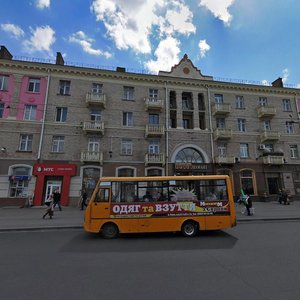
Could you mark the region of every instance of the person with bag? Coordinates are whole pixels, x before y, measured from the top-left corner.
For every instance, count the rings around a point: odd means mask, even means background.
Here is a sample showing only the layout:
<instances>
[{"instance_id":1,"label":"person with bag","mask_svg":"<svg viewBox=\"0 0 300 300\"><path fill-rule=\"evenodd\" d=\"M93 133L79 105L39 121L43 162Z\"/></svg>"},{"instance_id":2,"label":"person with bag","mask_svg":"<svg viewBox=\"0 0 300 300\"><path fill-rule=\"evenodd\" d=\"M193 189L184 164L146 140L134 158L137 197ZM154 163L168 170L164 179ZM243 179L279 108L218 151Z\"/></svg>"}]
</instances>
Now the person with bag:
<instances>
[{"instance_id":1,"label":"person with bag","mask_svg":"<svg viewBox=\"0 0 300 300\"><path fill-rule=\"evenodd\" d=\"M53 197L51 194L45 202L46 206L47 205L46 211L42 218L45 219L45 218L48 214L51 220L54 214L54 202Z\"/></svg>"}]
</instances>

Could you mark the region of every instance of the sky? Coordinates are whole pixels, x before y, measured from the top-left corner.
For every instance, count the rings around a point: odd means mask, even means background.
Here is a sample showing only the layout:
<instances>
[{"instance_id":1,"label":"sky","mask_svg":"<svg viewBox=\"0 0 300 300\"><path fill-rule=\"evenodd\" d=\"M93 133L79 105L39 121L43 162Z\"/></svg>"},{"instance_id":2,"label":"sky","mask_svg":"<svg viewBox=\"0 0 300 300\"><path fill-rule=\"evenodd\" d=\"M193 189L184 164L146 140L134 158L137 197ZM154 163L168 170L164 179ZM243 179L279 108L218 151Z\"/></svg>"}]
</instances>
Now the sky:
<instances>
[{"instance_id":1,"label":"sky","mask_svg":"<svg viewBox=\"0 0 300 300\"><path fill-rule=\"evenodd\" d=\"M61 52L67 64L113 69L124 66L128 71L156 74L160 71L168 71L187 54L195 66L205 75L213 76L215 80L234 81L267 85L279 77L283 78L284 86L300 88L300 40L299 36L300 22L300 0L120 0L1 0L0 21L0 45L4 45L16 59L36 58L46 60L55 60L56 52Z\"/></svg>"}]
</instances>

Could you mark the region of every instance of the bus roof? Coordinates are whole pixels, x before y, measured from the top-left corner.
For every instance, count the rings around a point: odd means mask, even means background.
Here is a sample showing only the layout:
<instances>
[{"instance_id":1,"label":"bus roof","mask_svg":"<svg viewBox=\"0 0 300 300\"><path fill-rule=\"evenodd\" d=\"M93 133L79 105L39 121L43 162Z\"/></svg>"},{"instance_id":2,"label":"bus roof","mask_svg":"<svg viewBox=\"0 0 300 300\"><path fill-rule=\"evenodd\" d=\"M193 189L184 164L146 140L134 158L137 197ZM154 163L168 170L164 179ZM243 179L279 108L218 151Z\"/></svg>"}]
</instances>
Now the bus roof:
<instances>
[{"instance_id":1,"label":"bus roof","mask_svg":"<svg viewBox=\"0 0 300 300\"><path fill-rule=\"evenodd\" d=\"M99 181L105 182L112 181L156 181L181 180L210 180L225 179L230 177L227 175L198 175L196 176L157 176L137 177L101 177L100 176Z\"/></svg>"}]
</instances>

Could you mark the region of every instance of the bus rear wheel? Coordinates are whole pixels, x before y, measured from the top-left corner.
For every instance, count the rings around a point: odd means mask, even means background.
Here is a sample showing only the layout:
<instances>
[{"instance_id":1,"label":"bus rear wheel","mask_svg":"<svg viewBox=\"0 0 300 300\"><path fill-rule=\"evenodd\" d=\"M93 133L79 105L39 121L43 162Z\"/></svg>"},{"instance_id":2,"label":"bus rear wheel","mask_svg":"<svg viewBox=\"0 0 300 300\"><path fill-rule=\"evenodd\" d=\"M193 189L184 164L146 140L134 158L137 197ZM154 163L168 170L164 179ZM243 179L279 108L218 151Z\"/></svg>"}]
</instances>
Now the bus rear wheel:
<instances>
[{"instance_id":1,"label":"bus rear wheel","mask_svg":"<svg viewBox=\"0 0 300 300\"><path fill-rule=\"evenodd\" d=\"M103 238L108 239L112 239L117 237L119 232L118 228L115 224L111 223L106 223L102 228L101 232L103 237Z\"/></svg>"},{"instance_id":2,"label":"bus rear wheel","mask_svg":"<svg viewBox=\"0 0 300 300\"><path fill-rule=\"evenodd\" d=\"M188 237L192 237L196 235L198 231L198 226L195 222L191 221L186 221L182 226L181 231L184 236Z\"/></svg>"}]
</instances>

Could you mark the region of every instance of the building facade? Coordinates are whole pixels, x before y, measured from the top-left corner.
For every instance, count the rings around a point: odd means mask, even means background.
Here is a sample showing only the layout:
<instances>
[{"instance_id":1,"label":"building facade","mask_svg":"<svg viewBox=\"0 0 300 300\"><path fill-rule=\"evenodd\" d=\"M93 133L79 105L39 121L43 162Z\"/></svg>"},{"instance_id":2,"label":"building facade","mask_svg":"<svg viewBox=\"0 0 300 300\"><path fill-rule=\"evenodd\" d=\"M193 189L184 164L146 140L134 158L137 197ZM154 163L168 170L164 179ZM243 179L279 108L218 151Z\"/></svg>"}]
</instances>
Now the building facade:
<instances>
[{"instance_id":1,"label":"building facade","mask_svg":"<svg viewBox=\"0 0 300 300\"><path fill-rule=\"evenodd\" d=\"M0 55L0 205L15 205L31 198L34 205L41 205L54 189L61 189L62 205L77 205L80 191L83 187L90 195L99 176L140 176L218 174L229 174L236 197L242 189L259 201L266 195L275 198L279 188L286 188L295 200L300 196L299 115L300 89L284 87L279 77L271 86L217 81L211 76L204 76L193 64L186 54L169 72L161 72L157 75L131 73L119 67L115 71L71 66L66 65L59 52L55 63L46 63L15 60L5 47L1 46Z\"/></svg>"}]
</instances>

